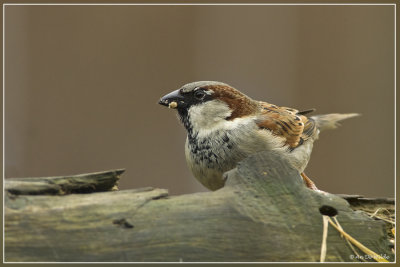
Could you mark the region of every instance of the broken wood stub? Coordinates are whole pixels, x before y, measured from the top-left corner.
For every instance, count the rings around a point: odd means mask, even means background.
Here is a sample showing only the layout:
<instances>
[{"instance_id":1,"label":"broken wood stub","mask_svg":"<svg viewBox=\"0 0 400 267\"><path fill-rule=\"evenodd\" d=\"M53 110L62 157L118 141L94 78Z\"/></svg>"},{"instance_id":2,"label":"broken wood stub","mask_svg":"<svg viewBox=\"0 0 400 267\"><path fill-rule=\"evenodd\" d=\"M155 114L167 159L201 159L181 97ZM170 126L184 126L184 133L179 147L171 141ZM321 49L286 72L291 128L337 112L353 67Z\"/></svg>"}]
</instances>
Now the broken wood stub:
<instances>
[{"instance_id":1,"label":"broken wood stub","mask_svg":"<svg viewBox=\"0 0 400 267\"><path fill-rule=\"evenodd\" d=\"M113 189L117 189L117 186L120 175L126 170L122 169L119 169L110 171L70 176L50 177L28 178L15 178L7 179L5 186L5 191L15 195L63 195L73 193L87 193L108 191Z\"/></svg>"}]
</instances>

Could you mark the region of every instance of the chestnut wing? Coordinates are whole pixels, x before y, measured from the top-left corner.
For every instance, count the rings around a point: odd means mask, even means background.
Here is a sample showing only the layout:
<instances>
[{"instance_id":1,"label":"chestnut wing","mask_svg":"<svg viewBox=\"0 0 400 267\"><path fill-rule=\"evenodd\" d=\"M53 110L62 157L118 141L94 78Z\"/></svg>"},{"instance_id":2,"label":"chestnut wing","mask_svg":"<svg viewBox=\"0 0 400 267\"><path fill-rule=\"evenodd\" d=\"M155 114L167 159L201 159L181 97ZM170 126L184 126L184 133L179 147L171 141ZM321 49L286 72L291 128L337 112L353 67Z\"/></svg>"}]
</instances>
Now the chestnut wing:
<instances>
[{"instance_id":1,"label":"chestnut wing","mask_svg":"<svg viewBox=\"0 0 400 267\"><path fill-rule=\"evenodd\" d=\"M293 149L303 144L306 140L315 135L317 131L315 121L301 114L305 112L300 112L295 109L284 107L279 107L275 105L264 102L261 102L261 119L256 123L261 129L265 129L270 131L274 134L278 136L282 137L286 140L285 142L289 147Z\"/></svg>"}]
</instances>

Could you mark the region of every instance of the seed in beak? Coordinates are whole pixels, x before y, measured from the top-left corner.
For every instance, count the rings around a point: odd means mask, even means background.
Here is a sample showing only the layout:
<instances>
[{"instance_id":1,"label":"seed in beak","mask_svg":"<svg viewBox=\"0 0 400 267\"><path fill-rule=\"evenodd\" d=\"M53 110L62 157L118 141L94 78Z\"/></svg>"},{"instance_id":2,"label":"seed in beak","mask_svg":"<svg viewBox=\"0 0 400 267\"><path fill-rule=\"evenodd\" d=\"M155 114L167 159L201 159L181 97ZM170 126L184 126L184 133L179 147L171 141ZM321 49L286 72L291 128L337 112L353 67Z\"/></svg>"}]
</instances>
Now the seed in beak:
<instances>
[{"instance_id":1,"label":"seed in beak","mask_svg":"<svg viewBox=\"0 0 400 267\"><path fill-rule=\"evenodd\" d=\"M168 107L172 109L173 109L177 108L177 104L178 106L177 102L173 101L169 103Z\"/></svg>"}]
</instances>

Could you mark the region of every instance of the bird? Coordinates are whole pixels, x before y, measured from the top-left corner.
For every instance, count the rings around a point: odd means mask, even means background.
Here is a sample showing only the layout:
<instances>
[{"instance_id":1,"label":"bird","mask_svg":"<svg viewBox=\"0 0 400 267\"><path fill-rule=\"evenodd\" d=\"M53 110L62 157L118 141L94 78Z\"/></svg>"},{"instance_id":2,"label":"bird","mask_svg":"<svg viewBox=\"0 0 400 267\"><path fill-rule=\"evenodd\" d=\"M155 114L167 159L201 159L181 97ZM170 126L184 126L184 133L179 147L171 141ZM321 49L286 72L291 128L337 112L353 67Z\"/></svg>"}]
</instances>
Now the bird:
<instances>
[{"instance_id":1,"label":"bird","mask_svg":"<svg viewBox=\"0 0 400 267\"><path fill-rule=\"evenodd\" d=\"M293 167L297 169L306 187L319 191L314 182L306 175L304 171L310 159L314 141L318 139L320 131L336 128L342 120L358 116L358 113L348 113L344 114L334 113L322 115L305 116L316 110L312 109L300 111L296 109L272 104L267 102L254 100L237 89L223 82L211 81L198 81L186 84L160 98L159 104L177 110L178 117L187 131L187 136L185 144L185 156L187 164L195 178L204 186L210 190L214 191L223 187L226 181L224 173L236 167L238 163L250 155L258 152L267 151L283 155Z\"/></svg>"}]
</instances>

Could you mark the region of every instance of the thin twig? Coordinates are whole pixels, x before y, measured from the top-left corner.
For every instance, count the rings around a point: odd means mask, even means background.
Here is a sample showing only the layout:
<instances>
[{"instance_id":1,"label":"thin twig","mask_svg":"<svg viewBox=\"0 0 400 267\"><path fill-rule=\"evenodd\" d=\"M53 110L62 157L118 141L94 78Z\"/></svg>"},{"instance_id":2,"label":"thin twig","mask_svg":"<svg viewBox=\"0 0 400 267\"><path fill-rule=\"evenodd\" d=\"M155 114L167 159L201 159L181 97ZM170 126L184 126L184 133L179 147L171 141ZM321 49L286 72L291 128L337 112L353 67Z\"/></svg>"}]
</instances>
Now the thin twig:
<instances>
[{"instance_id":1,"label":"thin twig","mask_svg":"<svg viewBox=\"0 0 400 267\"><path fill-rule=\"evenodd\" d=\"M345 238L347 239L362 251L367 254L369 255L375 260L379 262L388 262L387 260L373 251L366 247L358 241L344 231L339 228L329 217L329 223L337 230L341 233L342 233Z\"/></svg>"},{"instance_id":2,"label":"thin twig","mask_svg":"<svg viewBox=\"0 0 400 267\"><path fill-rule=\"evenodd\" d=\"M321 248L320 262L325 262L326 255L327 249L327 239L328 229L329 223L328 225L329 217L325 215L322 216L323 220L323 232Z\"/></svg>"},{"instance_id":3,"label":"thin twig","mask_svg":"<svg viewBox=\"0 0 400 267\"><path fill-rule=\"evenodd\" d=\"M346 241L349 246L353 252L357 257L357 259L362 260L360 261L366 262L366 260L362 257L361 256L356 250L352 244L351 244L349 240L345 238ZM333 218L335 222L339 228L340 229L343 231L344 231L336 217L337 216L333 217ZM341 234L342 239L344 237L342 233Z\"/></svg>"},{"instance_id":4,"label":"thin twig","mask_svg":"<svg viewBox=\"0 0 400 267\"><path fill-rule=\"evenodd\" d=\"M376 215L378 214L380 210L386 211L389 215L390 216L391 216L390 212L387 209L383 208L378 208L374 213L370 215L370 218L377 218L381 220L385 221L389 223L395 224L394 220L392 219L387 219L381 216Z\"/></svg>"}]
</instances>

